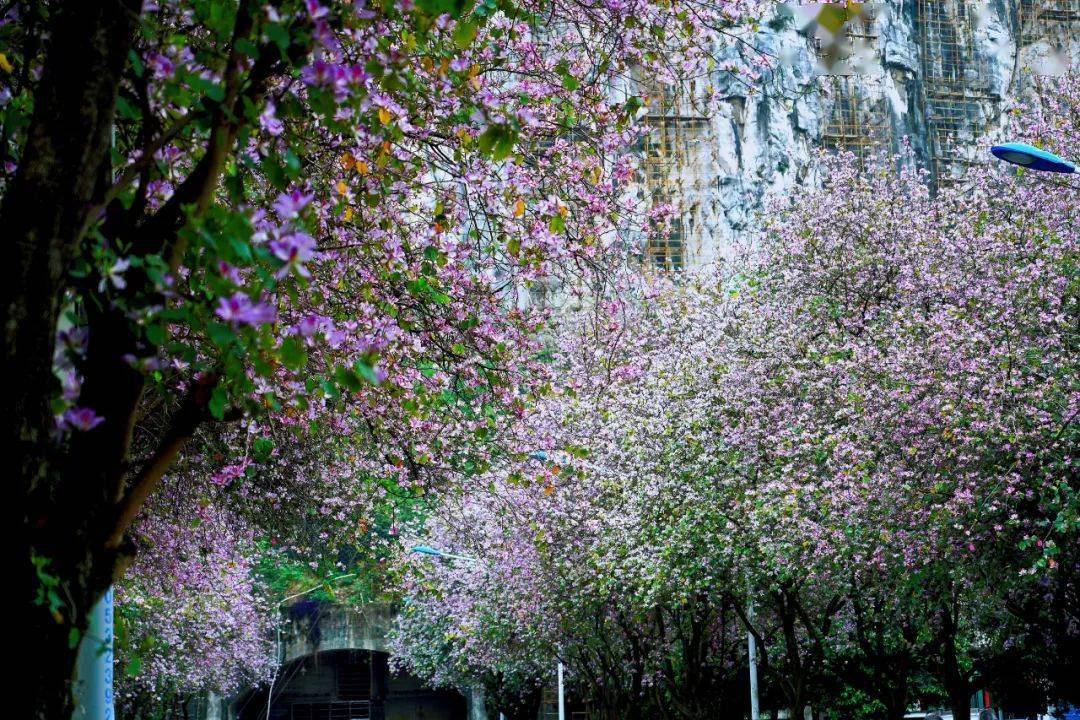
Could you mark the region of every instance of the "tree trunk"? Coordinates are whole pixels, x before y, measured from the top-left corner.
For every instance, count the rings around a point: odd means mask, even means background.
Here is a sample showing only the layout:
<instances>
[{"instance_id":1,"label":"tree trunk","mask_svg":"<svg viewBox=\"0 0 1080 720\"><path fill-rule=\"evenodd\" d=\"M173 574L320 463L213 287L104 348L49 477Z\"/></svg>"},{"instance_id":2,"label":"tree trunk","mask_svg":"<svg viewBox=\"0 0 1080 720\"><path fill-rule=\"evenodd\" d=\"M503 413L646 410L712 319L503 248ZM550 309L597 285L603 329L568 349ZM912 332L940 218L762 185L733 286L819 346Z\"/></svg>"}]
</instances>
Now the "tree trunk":
<instances>
[{"instance_id":1,"label":"tree trunk","mask_svg":"<svg viewBox=\"0 0 1080 720\"><path fill-rule=\"evenodd\" d=\"M903 688L899 687L882 699L883 704L886 712L886 720L903 720L907 711L907 704L908 700L907 696L906 683Z\"/></svg>"},{"instance_id":2,"label":"tree trunk","mask_svg":"<svg viewBox=\"0 0 1080 720\"><path fill-rule=\"evenodd\" d=\"M65 720L72 712L71 689L78 641L89 610L111 582L115 556L93 557L86 526L80 520L90 509L81 500L89 493L105 500L105 491L83 477L78 466L65 468L64 452L53 440L52 402L59 387L52 370L57 321L67 282L67 269L78 251L88 209L106 164L120 77L135 35L142 0L111 0L104 2L67 1L55 7L48 35L50 44L41 78L34 91L34 112L16 173L0 206L0 220L9 252L0 288L5 386L3 406L5 446L15 451L7 466L16 468L17 478L10 483L18 537L16 545L18 576L25 579L17 605L23 605L21 628L32 634L21 650L31 656L16 663L16 695L26 708L15 716L45 720Z\"/></svg>"},{"instance_id":3,"label":"tree trunk","mask_svg":"<svg viewBox=\"0 0 1080 720\"><path fill-rule=\"evenodd\" d=\"M41 607L31 607L31 614L22 621L27 623L26 643L21 643L18 661L13 664L12 687L17 690L13 695L19 704L26 703L12 716L44 720L66 720L71 717L73 708L72 695L72 683L78 648L72 648L69 640L70 626L56 622L52 616Z\"/></svg>"},{"instance_id":4,"label":"tree trunk","mask_svg":"<svg viewBox=\"0 0 1080 720\"><path fill-rule=\"evenodd\" d=\"M946 606L941 609L942 624L941 663L942 683L948 695L950 708L954 720L968 720L970 716L970 698L973 691L973 684L961 667L959 655L957 651L957 624L951 608Z\"/></svg>"},{"instance_id":5,"label":"tree trunk","mask_svg":"<svg viewBox=\"0 0 1080 720\"><path fill-rule=\"evenodd\" d=\"M19 166L0 208L0 221L11 256L4 264L4 281L0 290L4 338L4 376L19 381L7 383L4 418L10 447L19 449L20 491L30 490L46 480L48 463L43 462L52 422L51 401L57 385L51 371L58 313L69 265L76 252L90 201L108 152L120 75L133 41L141 0L94 2L70 0L58 8L50 30L51 44L40 82L34 93L35 109Z\"/></svg>"},{"instance_id":6,"label":"tree trunk","mask_svg":"<svg viewBox=\"0 0 1080 720\"><path fill-rule=\"evenodd\" d=\"M966 686L962 688L954 688L949 690L950 709L954 720L969 720L971 712L971 694Z\"/></svg>"}]
</instances>

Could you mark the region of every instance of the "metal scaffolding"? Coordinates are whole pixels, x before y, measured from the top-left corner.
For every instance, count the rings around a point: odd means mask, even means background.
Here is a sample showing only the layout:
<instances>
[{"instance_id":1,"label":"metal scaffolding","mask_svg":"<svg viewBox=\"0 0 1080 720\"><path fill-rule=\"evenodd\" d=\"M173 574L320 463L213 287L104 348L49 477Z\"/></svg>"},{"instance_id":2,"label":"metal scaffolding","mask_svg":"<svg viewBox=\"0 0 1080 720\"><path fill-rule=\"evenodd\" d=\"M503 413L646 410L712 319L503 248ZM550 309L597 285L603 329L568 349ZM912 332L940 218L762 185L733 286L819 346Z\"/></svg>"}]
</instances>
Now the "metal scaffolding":
<instances>
[{"instance_id":1,"label":"metal scaffolding","mask_svg":"<svg viewBox=\"0 0 1080 720\"><path fill-rule=\"evenodd\" d=\"M875 79L863 76L831 76L820 79L821 88L831 100L831 108L821 132L821 143L827 149L839 152L851 152L861 163L890 145L892 133L885 101L881 94L874 91L876 87Z\"/></svg>"},{"instance_id":2,"label":"metal scaffolding","mask_svg":"<svg viewBox=\"0 0 1080 720\"><path fill-rule=\"evenodd\" d=\"M825 100L826 115L821 127L820 139L822 146L832 151L853 153L860 163L891 143L891 127L879 77L860 71L860 65L871 59L875 65L880 62L879 26L882 7L877 3L861 3L857 6L829 5L837 16L833 20L843 22L837 31L824 34L832 40L823 42L821 33L815 31L812 43L821 70L826 73L818 78L818 88Z\"/></svg>"},{"instance_id":3,"label":"metal scaffolding","mask_svg":"<svg viewBox=\"0 0 1080 720\"><path fill-rule=\"evenodd\" d=\"M1020 0L1018 18L1018 46L1028 46L1038 43L1045 43L1047 51L1056 55L1061 63L1061 70L1068 68L1076 68L1078 64L1075 49L1080 40L1080 0ZM1028 74L1032 68L1020 68L1022 74Z\"/></svg>"},{"instance_id":4,"label":"metal scaffolding","mask_svg":"<svg viewBox=\"0 0 1080 720\"><path fill-rule=\"evenodd\" d=\"M866 74L860 71L860 66L871 59L876 63L880 61L880 24L885 7L882 3L872 2L849 3L848 4L814 2L800 4L818 6L818 22L822 22L820 13L828 11L830 15L829 27L838 24L837 29L829 31L815 26L812 44L820 66L830 75Z\"/></svg>"},{"instance_id":5,"label":"metal scaffolding","mask_svg":"<svg viewBox=\"0 0 1080 720\"><path fill-rule=\"evenodd\" d=\"M642 259L661 271L682 271L687 265L693 219L683 184L689 161L693 158L696 148L709 133L708 119L693 109L693 88L688 88L653 85L649 94L649 112L644 121L649 130L643 141L643 167L646 187L652 207L671 205L674 209L669 221L650 227Z\"/></svg>"},{"instance_id":6,"label":"metal scaffolding","mask_svg":"<svg viewBox=\"0 0 1080 720\"><path fill-rule=\"evenodd\" d=\"M975 52L974 34L979 12L986 7L985 3L964 1L951 3L940 0L918 0L916 8L917 25L920 38L922 78L926 114L928 163L932 181L938 187L957 180L967 166L984 162L961 153L959 147L978 138L986 132L988 121L997 99L991 92L988 60Z\"/></svg>"}]
</instances>

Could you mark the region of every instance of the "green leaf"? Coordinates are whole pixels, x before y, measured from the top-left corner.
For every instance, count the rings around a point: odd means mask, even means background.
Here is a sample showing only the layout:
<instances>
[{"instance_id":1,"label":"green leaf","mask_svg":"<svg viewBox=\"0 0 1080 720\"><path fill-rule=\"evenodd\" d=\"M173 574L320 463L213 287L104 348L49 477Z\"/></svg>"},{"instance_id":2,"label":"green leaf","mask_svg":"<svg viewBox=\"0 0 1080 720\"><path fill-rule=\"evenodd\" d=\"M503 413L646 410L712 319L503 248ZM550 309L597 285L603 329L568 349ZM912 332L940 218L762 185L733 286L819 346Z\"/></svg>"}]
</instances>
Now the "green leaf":
<instances>
[{"instance_id":1,"label":"green leaf","mask_svg":"<svg viewBox=\"0 0 1080 720\"><path fill-rule=\"evenodd\" d=\"M360 376L371 384L376 385L380 384L380 380L375 372L374 367L364 362L357 362L355 367Z\"/></svg>"},{"instance_id":2,"label":"green leaf","mask_svg":"<svg viewBox=\"0 0 1080 720\"><path fill-rule=\"evenodd\" d=\"M458 48L464 49L470 46L475 40L477 36L477 26L475 22L461 21L455 27L453 33L453 37L455 44Z\"/></svg>"},{"instance_id":3,"label":"green leaf","mask_svg":"<svg viewBox=\"0 0 1080 720\"><path fill-rule=\"evenodd\" d=\"M147 341L156 346L158 346L164 343L166 339L166 334L163 325L156 323L146 325L145 332Z\"/></svg>"},{"instance_id":4,"label":"green leaf","mask_svg":"<svg viewBox=\"0 0 1080 720\"><path fill-rule=\"evenodd\" d=\"M259 57L259 52L257 46L247 38L241 38L236 41L236 46L237 50L249 58L256 59Z\"/></svg>"},{"instance_id":5,"label":"green leaf","mask_svg":"<svg viewBox=\"0 0 1080 720\"><path fill-rule=\"evenodd\" d=\"M290 336L282 343L280 351L280 356L283 363L288 369L296 371L305 365L307 361L307 353L302 343L294 336Z\"/></svg>"},{"instance_id":6,"label":"green leaf","mask_svg":"<svg viewBox=\"0 0 1080 720\"><path fill-rule=\"evenodd\" d=\"M129 50L128 55L128 61L131 65L134 72L137 77L142 77L145 70L145 67L139 54L134 50Z\"/></svg>"},{"instance_id":7,"label":"green leaf","mask_svg":"<svg viewBox=\"0 0 1080 720\"><path fill-rule=\"evenodd\" d=\"M352 391L356 392L363 388L363 384L359 376L352 370L339 364L335 369L334 373L335 379L339 385L344 387Z\"/></svg>"},{"instance_id":8,"label":"green leaf","mask_svg":"<svg viewBox=\"0 0 1080 720\"><path fill-rule=\"evenodd\" d=\"M126 99L121 96L117 96L117 110L121 117L130 120L137 120L140 118L140 114L137 109L130 104Z\"/></svg>"},{"instance_id":9,"label":"green leaf","mask_svg":"<svg viewBox=\"0 0 1080 720\"><path fill-rule=\"evenodd\" d=\"M278 23L270 23L265 29L267 35L279 48L283 52L287 50L291 42L290 35L285 27Z\"/></svg>"},{"instance_id":10,"label":"green leaf","mask_svg":"<svg viewBox=\"0 0 1080 720\"><path fill-rule=\"evenodd\" d=\"M222 420L224 416L228 398L225 389L219 385L214 388L208 403L208 408L211 414L215 419Z\"/></svg>"},{"instance_id":11,"label":"green leaf","mask_svg":"<svg viewBox=\"0 0 1080 720\"><path fill-rule=\"evenodd\" d=\"M497 124L491 126L481 134L478 140L479 147L482 152L497 161L505 159L512 154L516 140L516 133L508 125Z\"/></svg>"},{"instance_id":12,"label":"green leaf","mask_svg":"<svg viewBox=\"0 0 1080 720\"><path fill-rule=\"evenodd\" d=\"M126 664L124 671L125 675L132 678L138 676L141 671L143 663L141 657L135 656L130 659Z\"/></svg>"},{"instance_id":13,"label":"green leaf","mask_svg":"<svg viewBox=\"0 0 1080 720\"><path fill-rule=\"evenodd\" d=\"M198 75L193 74L189 76L188 82L193 88L203 91L207 97L216 102L220 102L224 100L225 96L224 88L220 85L204 78Z\"/></svg>"},{"instance_id":14,"label":"green leaf","mask_svg":"<svg viewBox=\"0 0 1080 720\"><path fill-rule=\"evenodd\" d=\"M417 0L416 7L426 14L433 17L437 17L444 14L449 14L452 18L457 19L465 15L473 4L473 0Z\"/></svg>"},{"instance_id":15,"label":"green leaf","mask_svg":"<svg viewBox=\"0 0 1080 720\"><path fill-rule=\"evenodd\" d=\"M224 348L230 345L236 337L234 330L228 325L217 322L212 322L207 325L207 333L211 341L216 346L220 348Z\"/></svg>"}]
</instances>

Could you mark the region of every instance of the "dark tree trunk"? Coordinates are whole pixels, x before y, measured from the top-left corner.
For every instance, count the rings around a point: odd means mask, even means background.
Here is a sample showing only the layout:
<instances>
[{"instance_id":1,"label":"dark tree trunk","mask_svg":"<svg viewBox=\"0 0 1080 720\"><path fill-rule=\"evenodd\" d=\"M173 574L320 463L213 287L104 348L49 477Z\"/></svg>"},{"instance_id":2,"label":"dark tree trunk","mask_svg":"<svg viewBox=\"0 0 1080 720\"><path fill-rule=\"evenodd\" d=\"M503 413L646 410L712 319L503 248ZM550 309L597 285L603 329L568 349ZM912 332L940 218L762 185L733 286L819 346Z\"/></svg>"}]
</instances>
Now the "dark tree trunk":
<instances>
[{"instance_id":1,"label":"dark tree trunk","mask_svg":"<svg viewBox=\"0 0 1080 720\"><path fill-rule=\"evenodd\" d=\"M960 695L950 691L948 695L949 703L949 709L953 711L953 720L968 720L971 716L971 693L965 693Z\"/></svg>"},{"instance_id":2,"label":"dark tree trunk","mask_svg":"<svg viewBox=\"0 0 1080 720\"><path fill-rule=\"evenodd\" d=\"M961 667L957 645L957 623L951 607L946 606L941 609L942 636L941 649L941 678L949 699L949 705L954 720L969 720L971 707L970 700L973 691L973 683Z\"/></svg>"},{"instance_id":3,"label":"dark tree trunk","mask_svg":"<svg viewBox=\"0 0 1080 720\"><path fill-rule=\"evenodd\" d=\"M895 688L893 692L889 693L882 700L886 713L886 720L903 720L907 711L908 696L906 682L902 686Z\"/></svg>"},{"instance_id":4,"label":"dark tree trunk","mask_svg":"<svg viewBox=\"0 0 1080 720\"><path fill-rule=\"evenodd\" d=\"M83 525L72 521L88 509L69 493L73 487L84 493L88 484L78 472L65 472L61 452L52 441L52 400L58 393L52 368L55 338L68 267L77 251L88 208L106 163L120 76L135 35L141 0L67 1L55 7L49 33L49 47L41 78L34 92L35 108L17 171L0 206L0 220L9 252L0 289L3 332L5 446L15 451L9 465L18 475L10 484L15 497L18 576L26 579L20 600L26 629L34 638L22 648L31 656L16 663L16 695L26 708L16 716L55 720L69 717L77 635L84 626L88 610L111 582L114 557L97 564ZM61 579L49 600L50 578Z\"/></svg>"},{"instance_id":5,"label":"dark tree trunk","mask_svg":"<svg viewBox=\"0 0 1080 720\"><path fill-rule=\"evenodd\" d=\"M129 450L144 380L124 359L125 353L138 351L136 331L121 310L87 303L84 319L90 334L79 403L105 419L92 430L72 434L66 445L55 440L52 404L59 387L52 370L58 316L68 285L68 270L87 228L95 224L90 208L103 206L110 180L109 145L120 79L137 31L142 0L61 0L53 4L43 74L34 92L34 110L19 165L0 207L0 222L12 251L0 285L3 328L5 446L16 450L7 466L18 468L13 484L18 577L26 579L20 601L27 609L31 662L17 664L18 701L28 706L19 716L55 720L69 717L76 644L90 608L121 572L126 558L124 535L155 486L199 424L207 418L206 404L218 378L209 373L194 379L153 452L139 469L130 467ZM225 99L212 107L206 152L166 204L152 215L114 223L112 215L102 224L103 233L140 255L161 254L175 270L185 250L179 231L193 206L197 215L209 206L243 121L238 105L259 102L272 77L307 54L308 43L294 43L286 53L263 51L251 67L238 42L254 35L258 0L240 2L225 77ZM151 286L129 277L129 293L154 291Z\"/></svg>"},{"instance_id":6,"label":"dark tree trunk","mask_svg":"<svg viewBox=\"0 0 1080 720\"><path fill-rule=\"evenodd\" d=\"M96 183L106 160L120 77L135 31L141 0L86 2L68 0L55 13L47 61L35 94L35 109L19 167L0 207L0 218L10 253L1 289L4 337L4 369L6 378L5 419L9 446L19 450L20 480L24 491L38 486L48 475L47 448L51 414L50 402L56 386L51 367L58 312L64 288L65 273L75 253Z\"/></svg>"}]
</instances>

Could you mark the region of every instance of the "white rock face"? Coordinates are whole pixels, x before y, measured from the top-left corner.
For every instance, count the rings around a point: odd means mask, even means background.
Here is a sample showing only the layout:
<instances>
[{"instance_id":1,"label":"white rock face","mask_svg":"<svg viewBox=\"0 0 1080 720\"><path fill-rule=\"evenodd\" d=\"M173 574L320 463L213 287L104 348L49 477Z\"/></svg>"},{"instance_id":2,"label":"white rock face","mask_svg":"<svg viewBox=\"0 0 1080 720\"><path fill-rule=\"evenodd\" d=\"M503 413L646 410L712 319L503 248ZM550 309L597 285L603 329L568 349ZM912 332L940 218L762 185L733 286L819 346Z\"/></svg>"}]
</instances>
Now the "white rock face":
<instances>
[{"instance_id":1,"label":"white rock face","mask_svg":"<svg viewBox=\"0 0 1080 720\"><path fill-rule=\"evenodd\" d=\"M1060 72L1066 65L1054 52L1064 45L1075 59L1080 28L1080 0L889 0L875 4L875 21L853 43L866 42L856 76L823 76L814 42L814 27L801 27L794 12L781 12L752 36L757 48L780 61L754 85L719 70L709 79L722 101L703 115L705 120L683 121L680 160L671 164L671 177L665 191L682 213L682 246L677 251L686 266L708 265L730 255L735 245L748 239L757 215L773 196L793 193L816 182L815 167L824 147L851 147L868 152L882 148L895 152L908 141L918 162L943 182L971 162L984 162L989 139L999 136L1005 110L1018 98L1032 73ZM650 121L670 127L695 111L683 107ZM733 61L740 50L731 46L725 51ZM837 121L851 109L846 125Z\"/></svg>"}]
</instances>

